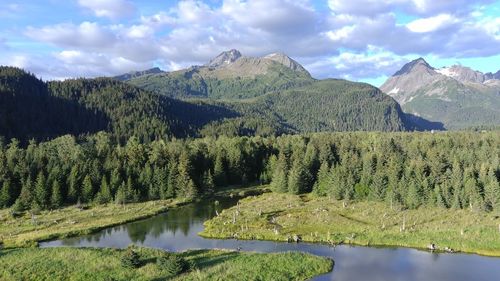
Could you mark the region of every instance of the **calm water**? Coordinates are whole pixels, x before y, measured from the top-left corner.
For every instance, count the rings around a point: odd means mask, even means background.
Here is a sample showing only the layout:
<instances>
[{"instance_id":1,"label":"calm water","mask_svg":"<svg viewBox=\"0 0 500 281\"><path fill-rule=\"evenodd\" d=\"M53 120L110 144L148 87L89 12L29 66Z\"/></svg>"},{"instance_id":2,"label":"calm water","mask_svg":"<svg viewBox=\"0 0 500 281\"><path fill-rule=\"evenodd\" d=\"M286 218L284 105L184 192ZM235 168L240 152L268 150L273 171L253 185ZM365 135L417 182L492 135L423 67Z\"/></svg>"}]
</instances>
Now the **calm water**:
<instances>
[{"instance_id":1,"label":"calm water","mask_svg":"<svg viewBox=\"0 0 500 281\"><path fill-rule=\"evenodd\" d=\"M351 281L364 280L380 281L393 280L448 280L452 281L469 280L479 281L484 280L500 281L500 258L492 258L475 255L459 254L433 254L428 252L402 248L379 248L340 246L335 249L324 245L301 243L282 243L262 241L249 241L205 239L198 236L198 232L202 231L204 221L214 216L216 210L220 211L235 204L235 199L221 199L218 205L211 201L185 206L154 217L144 220L106 229L95 234L41 243L41 247L68 246L116 247L122 248L132 243L139 245L165 249L171 251L181 251L189 249L223 248L228 249L235 249L240 248L245 251L270 252L295 251L296 250L329 257L335 260L335 269L330 273L316 278L313 280L347 280Z\"/></svg>"}]
</instances>

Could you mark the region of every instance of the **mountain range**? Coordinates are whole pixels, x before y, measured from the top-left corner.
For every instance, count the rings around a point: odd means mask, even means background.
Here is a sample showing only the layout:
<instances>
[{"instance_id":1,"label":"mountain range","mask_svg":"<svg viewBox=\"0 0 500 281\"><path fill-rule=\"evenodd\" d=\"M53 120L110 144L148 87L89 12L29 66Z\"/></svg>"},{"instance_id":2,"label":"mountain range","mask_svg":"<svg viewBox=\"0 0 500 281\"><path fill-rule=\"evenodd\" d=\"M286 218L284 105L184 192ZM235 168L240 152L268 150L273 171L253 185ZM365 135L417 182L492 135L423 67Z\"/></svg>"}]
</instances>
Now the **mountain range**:
<instances>
[{"instance_id":1,"label":"mountain range","mask_svg":"<svg viewBox=\"0 0 500 281\"><path fill-rule=\"evenodd\" d=\"M474 125L499 125L499 72L483 74L460 66L438 69L433 68L421 58L407 64L381 87L384 92L368 84L336 79L315 80L300 63L281 53L275 53L260 57L243 56L238 50L229 50L220 54L205 64L167 73L158 68L128 73L111 78L79 79L45 82L20 69L12 67L0 67L0 135L9 138L15 137L25 141L32 138L41 140L48 139L64 134L85 135L107 130L117 142L123 142L133 135L144 141L167 137L178 137L259 135L263 136L328 131L396 131L459 128Z\"/></svg>"},{"instance_id":2,"label":"mountain range","mask_svg":"<svg viewBox=\"0 0 500 281\"><path fill-rule=\"evenodd\" d=\"M498 126L500 122L500 72L485 74L460 65L454 65L450 67L435 68L428 64L422 57L406 64L383 84L380 89L395 99L405 112L422 117L428 120L442 123L446 129L457 129L478 126Z\"/></svg>"},{"instance_id":3,"label":"mountain range","mask_svg":"<svg viewBox=\"0 0 500 281\"><path fill-rule=\"evenodd\" d=\"M416 129L414 119L403 113L399 105L390 97L382 93L379 89L368 84L336 79L316 80L296 61L281 53L276 53L260 57L245 57L237 49L221 53L206 64L172 72L165 72L157 68L138 72L133 72L111 78L77 79L45 82L20 69L0 66L0 134L8 138L14 137L22 139L48 139L63 134L85 135L104 130L109 132L118 141L122 142L134 135L144 141L165 137L259 135L273 135L327 131L399 131Z\"/></svg>"}]
</instances>

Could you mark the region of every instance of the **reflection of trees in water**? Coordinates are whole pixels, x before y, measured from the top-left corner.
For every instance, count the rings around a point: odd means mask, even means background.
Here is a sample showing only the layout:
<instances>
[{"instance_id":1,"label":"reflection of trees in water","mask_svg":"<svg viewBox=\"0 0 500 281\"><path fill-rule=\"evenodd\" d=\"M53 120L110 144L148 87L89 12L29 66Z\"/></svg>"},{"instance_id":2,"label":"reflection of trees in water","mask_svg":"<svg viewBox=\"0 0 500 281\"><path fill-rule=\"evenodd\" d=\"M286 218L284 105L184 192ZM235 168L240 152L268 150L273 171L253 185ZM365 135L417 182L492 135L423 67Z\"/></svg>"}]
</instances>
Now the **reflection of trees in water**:
<instances>
[{"instance_id":1,"label":"reflection of trees in water","mask_svg":"<svg viewBox=\"0 0 500 281\"><path fill-rule=\"evenodd\" d=\"M157 239L163 234L169 232L174 236L179 232L187 237L192 227L205 221L215 216L215 210L219 212L236 204L237 200L236 198L219 199L219 204L215 204L215 201L204 201L194 204L187 205L179 208L170 210L163 214L141 221L126 224L102 230L94 234L73 238L65 239L61 240L62 245L69 246L76 246L84 241L90 244L97 244L103 239L108 236L117 240L121 235L127 235L133 243L144 243L147 237L151 237Z\"/></svg>"}]
</instances>

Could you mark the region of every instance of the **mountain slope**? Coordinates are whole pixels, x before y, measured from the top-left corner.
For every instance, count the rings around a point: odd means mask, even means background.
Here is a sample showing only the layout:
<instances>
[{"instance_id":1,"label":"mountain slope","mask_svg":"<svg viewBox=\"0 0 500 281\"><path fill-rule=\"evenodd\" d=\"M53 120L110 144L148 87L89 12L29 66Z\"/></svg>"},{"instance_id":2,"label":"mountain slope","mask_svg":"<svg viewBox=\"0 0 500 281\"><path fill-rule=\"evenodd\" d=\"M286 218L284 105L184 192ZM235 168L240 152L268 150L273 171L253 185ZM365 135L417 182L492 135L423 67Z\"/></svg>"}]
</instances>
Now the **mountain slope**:
<instances>
[{"instance_id":1,"label":"mountain slope","mask_svg":"<svg viewBox=\"0 0 500 281\"><path fill-rule=\"evenodd\" d=\"M96 109L93 110L83 107L76 102L51 95L49 90L47 84L28 73L20 69L12 67L0 67L0 135L8 139L13 138L18 138L24 140L35 139L42 140L52 138L64 134L72 134L76 135L96 132L100 130L104 130L108 121L104 113Z\"/></svg>"},{"instance_id":2,"label":"mountain slope","mask_svg":"<svg viewBox=\"0 0 500 281\"><path fill-rule=\"evenodd\" d=\"M145 142L156 138L197 136L200 129L205 125L215 120L238 117L239 114L225 107L215 104L185 102L148 92L142 89L108 78L86 79L74 79L63 81L55 81L46 83L20 69L11 67L0 67L0 136L8 138L17 138L23 141L31 139L44 140L67 134L79 135L94 133L98 131L108 131L118 141L126 141L130 136L135 136Z\"/></svg>"},{"instance_id":3,"label":"mountain slope","mask_svg":"<svg viewBox=\"0 0 500 281\"><path fill-rule=\"evenodd\" d=\"M131 84L166 96L178 98L202 98L225 99L242 99L260 96L271 91L283 90L310 84L314 81L308 72L298 63L284 54L277 53L262 57L250 57L242 56L238 50L230 50L220 54L205 65L192 67L183 70L161 73L150 73L146 72L142 75L132 75L124 80ZM115 77L122 80L125 75Z\"/></svg>"},{"instance_id":4,"label":"mountain slope","mask_svg":"<svg viewBox=\"0 0 500 281\"><path fill-rule=\"evenodd\" d=\"M401 105L404 111L432 121L443 123L447 129L463 128L472 126L495 125L500 125L500 80L494 79L496 74L484 74L466 67L456 65L451 67L436 69L430 66L424 59L420 58L405 65L381 86L381 90L396 99Z\"/></svg>"},{"instance_id":5,"label":"mountain slope","mask_svg":"<svg viewBox=\"0 0 500 281\"><path fill-rule=\"evenodd\" d=\"M281 131L296 133L331 131L399 131L409 129L406 118L399 106L393 99L382 93L379 89L367 84L334 79L329 79L315 82L308 86L272 93L250 100L243 102L234 101L225 103L227 107L241 114L244 118L235 124L233 119L215 122L204 129L204 135L217 135L233 126L239 126L242 121L259 119L268 120L274 120L271 124L278 124Z\"/></svg>"}]
</instances>

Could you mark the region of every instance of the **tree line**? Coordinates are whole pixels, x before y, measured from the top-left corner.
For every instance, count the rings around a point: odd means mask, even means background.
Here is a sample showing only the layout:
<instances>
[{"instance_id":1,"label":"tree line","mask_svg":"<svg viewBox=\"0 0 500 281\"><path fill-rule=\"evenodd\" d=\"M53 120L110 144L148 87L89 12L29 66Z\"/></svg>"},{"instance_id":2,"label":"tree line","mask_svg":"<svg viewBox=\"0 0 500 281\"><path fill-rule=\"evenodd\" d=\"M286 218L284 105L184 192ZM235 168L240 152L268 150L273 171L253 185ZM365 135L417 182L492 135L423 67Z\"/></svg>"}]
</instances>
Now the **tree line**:
<instances>
[{"instance_id":1,"label":"tree line","mask_svg":"<svg viewBox=\"0 0 500 281\"><path fill-rule=\"evenodd\" d=\"M68 135L46 142L31 142L24 149L15 138L8 142L0 140L0 207L13 207L17 210L58 208L69 204L86 203L98 204L115 202L120 204L150 200L174 198L193 198L211 193L224 186L252 183L269 184L271 191L297 194L312 193L318 196L329 196L339 200L372 200L385 202L393 208L417 208L421 206L437 206L445 208L468 208L479 211L500 210L500 132L399 133L379 133L367 132L345 133L326 133L273 137L228 137L175 140L157 140L145 143L131 136L125 144L115 143L109 133L101 132L82 139Z\"/></svg>"}]
</instances>

